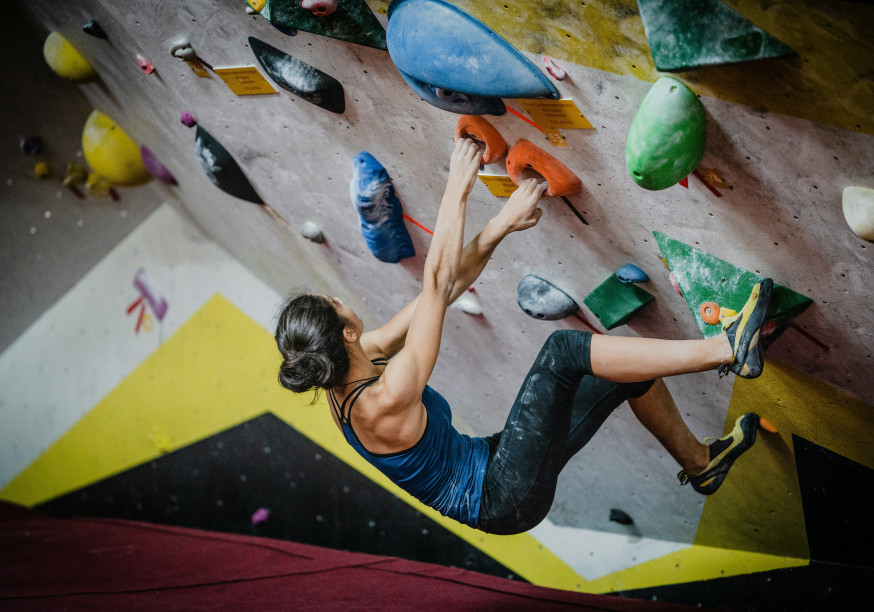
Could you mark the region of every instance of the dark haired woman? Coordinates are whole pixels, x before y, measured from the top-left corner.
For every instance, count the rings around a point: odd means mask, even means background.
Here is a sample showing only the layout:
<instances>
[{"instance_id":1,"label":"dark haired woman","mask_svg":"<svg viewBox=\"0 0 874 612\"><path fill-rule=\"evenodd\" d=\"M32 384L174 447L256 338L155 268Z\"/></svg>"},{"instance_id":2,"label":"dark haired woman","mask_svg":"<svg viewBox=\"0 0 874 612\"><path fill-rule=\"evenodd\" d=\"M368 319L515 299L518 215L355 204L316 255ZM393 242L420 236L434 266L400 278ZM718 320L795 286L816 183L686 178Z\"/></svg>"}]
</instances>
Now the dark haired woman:
<instances>
[{"instance_id":1,"label":"dark haired woman","mask_svg":"<svg viewBox=\"0 0 874 612\"><path fill-rule=\"evenodd\" d=\"M731 465L755 440L759 417L751 413L739 417L732 433L709 444L699 442L686 426L660 377L719 368L721 376L730 370L750 379L762 373L762 350L758 340L770 294L770 278L758 283L742 312L723 323L724 334L710 339L681 341L606 336L566 330L550 334L523 383L502 432L486 438L462 436L452 426L449 405L427 383L437 359L446 309L479 275L498 243L509 234L535 226L541 214L537 202L547 185L534 179L523 181L504 207L468 245L462 248L466 201L480 166L481 153L473 140L459 139L451 157L448 182L425 263L422 293L383 326L365 333L359 316L339 299L307 294L287 302L278 322L276 340L284 358L279 377L282 385L295 392L325 388L333 417L350 446L411 495L450 518L491 533L512 534L531 529L548 514L554 495L558 474L570 458L584 446L612 411L627 399L635 415L681 465L680 480L706 495L718 489Z\"/></svg>"}]
</instances>

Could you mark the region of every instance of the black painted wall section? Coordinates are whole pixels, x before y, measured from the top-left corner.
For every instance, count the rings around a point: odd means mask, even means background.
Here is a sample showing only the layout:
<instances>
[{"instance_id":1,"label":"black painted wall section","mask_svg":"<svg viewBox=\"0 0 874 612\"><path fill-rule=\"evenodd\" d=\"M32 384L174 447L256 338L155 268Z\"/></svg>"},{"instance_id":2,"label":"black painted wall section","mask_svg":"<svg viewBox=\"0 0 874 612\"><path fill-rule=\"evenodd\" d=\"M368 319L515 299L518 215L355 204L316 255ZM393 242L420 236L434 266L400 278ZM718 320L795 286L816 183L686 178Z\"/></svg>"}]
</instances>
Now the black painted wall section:
<instances>
[{"instance_id":1,"label":"black painted wall section","mask_svg":"<svg viewBox=\"0 0 874 612\"><path fill-rule=\"evenodd\" d=\"M86 516L111 517L219 531L264 536L344 550L392 556L473 570L497 576L519 579L511 571L354 470L271 414L265 414L241 425L137 467L38 506L40 510L57 517ZM268 520L254 524L250 517L261 508L269 509Z\"/></svg>"},{"instance_id":2,"label":"black painted wall section","mask_svg":"<svg viewBox=\"0 0 874 612\"><path fill-rule=\"evenodd\" d=\"M800 484L811 559L827 562L874 567L874 470L798 436L792 435L797 470Z\"/></svg>"}]
</instances>

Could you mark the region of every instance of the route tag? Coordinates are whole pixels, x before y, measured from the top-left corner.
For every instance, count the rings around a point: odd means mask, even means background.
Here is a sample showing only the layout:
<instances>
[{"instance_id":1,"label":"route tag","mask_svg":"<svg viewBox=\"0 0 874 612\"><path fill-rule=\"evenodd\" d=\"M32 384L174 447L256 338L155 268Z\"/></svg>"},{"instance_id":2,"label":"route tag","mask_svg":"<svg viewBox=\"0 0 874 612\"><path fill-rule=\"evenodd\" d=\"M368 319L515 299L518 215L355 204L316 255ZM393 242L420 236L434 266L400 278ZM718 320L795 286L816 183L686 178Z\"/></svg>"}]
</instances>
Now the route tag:
<instances>
[{"instance_id":1,"label":"route tag","mask_svg":"<svg viewBox=\"0 0 874 612\"><path fill-rule=\"evenodd\" d=\"M200 78L211 78L211 75L202 62L195 58L186 62L194 73Z\"/></svg>"},{"instance_id":2,"label":"route tag","mask_svg":"<svg viewBox=\"0 0 874 612\"><path fill-rule=\"evenodd\" d=\"M277 94L278 92L266 78L253 66L230 66L228 67L217 67L212 70L228 85L232 92L239 96L250 95Z\"/></svg>"},{"instance_id":3,"label":"route tag","mask_svg":"<svg viewBox=\"0 0 874 612\"><path fill-rule=\"evenodd\" d=\"M478 177L490 192L497 197L509 197L517 189L517 185L508 176L500 175L487 175L479 174Z\"/></svg>"},{"instance_id":4,"label":"route tag","mask_svg":"<svg viewBox=\"0 0 874 612\"><path fill-rule=\"evenodd\" d=\"M520 99L519 103L531 116L534 121L549 135L549 127L555 131L562 129L594 129L591 124L578 108L572 99L551 100L547 99Z\"/></svg>"},{"instance_id":5,"label":"route tag","mask_svg":"<svg viewBox=\"0 0 874 612\"><path fill-rule=\"evenodd\" d=\"M553 146L562 147L567 147L569 146L565 138L560 131L554 128L550 127L543 127L542 129L544 134Z\"/></svg>"}]
</instances>

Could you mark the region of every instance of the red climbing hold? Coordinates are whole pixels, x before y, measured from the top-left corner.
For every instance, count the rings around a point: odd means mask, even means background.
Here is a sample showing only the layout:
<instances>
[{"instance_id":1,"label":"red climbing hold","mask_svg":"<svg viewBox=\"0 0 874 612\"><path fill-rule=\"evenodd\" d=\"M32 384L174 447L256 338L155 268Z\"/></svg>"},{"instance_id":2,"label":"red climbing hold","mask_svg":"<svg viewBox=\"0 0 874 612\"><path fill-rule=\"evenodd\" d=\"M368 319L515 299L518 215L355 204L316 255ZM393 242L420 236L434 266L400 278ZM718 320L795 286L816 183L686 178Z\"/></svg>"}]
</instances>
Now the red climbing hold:
<instances>
[{"instance_id":1,"label":"red climbing hold","mask_svg":"<svg viewBox=\"0 0 874 612\"><path fill-rule=\"evenodd\" d=\"M151 74L155 71L155 67L141 54L138 53L136 57L137 57L137 62L141 69L147 74Z\"/></svg>"},{"instance_id":2,"label":"red climbing hold","mask_svg":"<svg viewBox=\"0 0 874 612\"><path fill-rule=\"evenodd\" d=\"M331 15L337 10L338 4L338 0L302 0L301 7L305 10L309 10L315 17L323 17Z\"/></svg>"}]
</instances>

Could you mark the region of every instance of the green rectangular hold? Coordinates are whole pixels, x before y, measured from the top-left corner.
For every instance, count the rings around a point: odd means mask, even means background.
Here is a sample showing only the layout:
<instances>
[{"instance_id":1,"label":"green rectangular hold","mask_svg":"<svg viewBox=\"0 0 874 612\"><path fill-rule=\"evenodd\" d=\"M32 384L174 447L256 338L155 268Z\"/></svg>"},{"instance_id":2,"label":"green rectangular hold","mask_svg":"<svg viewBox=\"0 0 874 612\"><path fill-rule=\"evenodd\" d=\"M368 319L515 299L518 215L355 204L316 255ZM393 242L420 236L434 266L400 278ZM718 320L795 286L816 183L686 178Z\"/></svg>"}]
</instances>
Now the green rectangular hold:
<instances>
[{"instance_id":1,"label":"green rectangular hold","mask_svg":"<svg viewBox=\"0 0 874 612\"><path fill-rule=\"evenodd\" d=\"M721 307L739 311L748 299L753 285L762 278L698 249L654 231L653 234L702 335L706 338L721 334L721 324L709 325L701 318L700 305L706 302L714 302ZM768 346L812 303L811 299L775 283L766 320L774 323L774 330L762 340L764 346Z\"/></svg>"},{"instance_id":2,"label":"green rectangular hold","mask_svg":"<svg viewBox=\"0 0 874 612\"><path fill-rule=\"evenodd\" d=\"M606 328L610 330L626 323L644 306L654 299L654 296L632 283L624 283L617 278L615 274L612 274L583 300L586 305Z\"/></svg>"}]
</instances>

